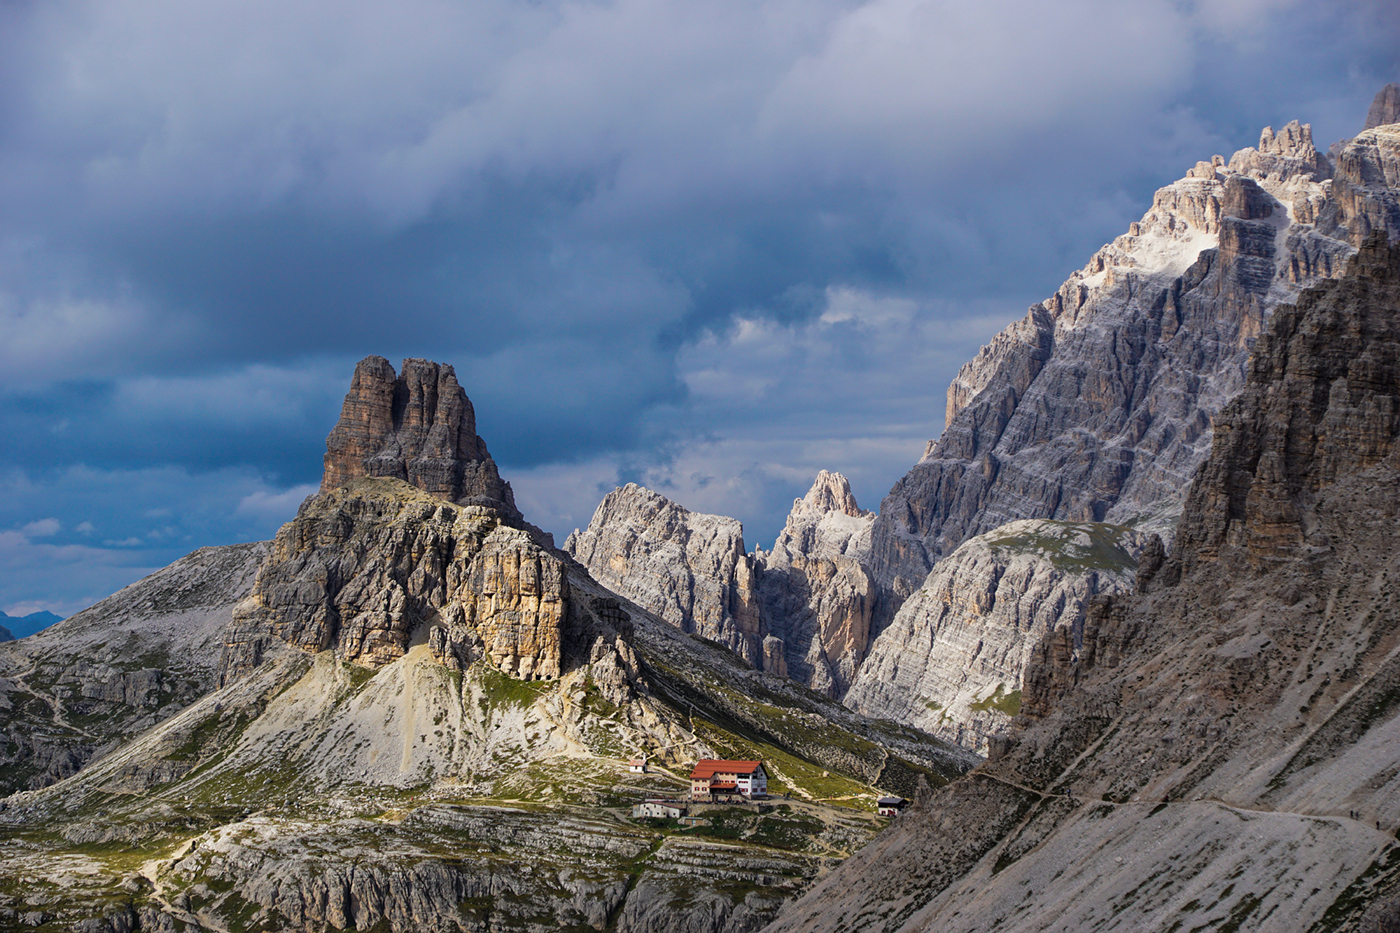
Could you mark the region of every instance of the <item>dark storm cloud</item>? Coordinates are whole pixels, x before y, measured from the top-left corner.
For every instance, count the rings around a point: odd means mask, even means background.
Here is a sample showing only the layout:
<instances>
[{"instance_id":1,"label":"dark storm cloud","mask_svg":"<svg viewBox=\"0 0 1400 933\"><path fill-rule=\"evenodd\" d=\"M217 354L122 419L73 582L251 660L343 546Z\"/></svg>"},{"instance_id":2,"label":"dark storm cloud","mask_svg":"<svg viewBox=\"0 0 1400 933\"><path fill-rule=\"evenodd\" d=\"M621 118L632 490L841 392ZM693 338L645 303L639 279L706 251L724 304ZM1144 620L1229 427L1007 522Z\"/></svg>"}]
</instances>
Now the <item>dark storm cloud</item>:
<instances>
[{"instance_id":1,"label":"dark storm cloud","mask_svg":"<svg viewBox=\"0 0 1400 933\"><path fill-rule=\"evenodd\" d=\"M941 427L942 392L960 361L1145 210L1152 192L1199 159L1254 143L1262 124L1311 118L1322 145L1356 130L1371 94L1400 71L1397 14L1389 3L1189 2L950 3L917 0L509 2L213 2L117 0L0 5L0 426L14 499L0 521L13 571L0 594L0 610L46 598L71 606L79 589L24 590L18 568L71 558L125 572L166 560L178 547L269 534L319 476L321 446L355 360L368 353L451 361L476 405L479 427L534 520L566 533L616 481L644 480L694 507L748 518L753 542L771 540L791 499L822 466L846 471L869 508Z\"/></svg>"}]
</instances>

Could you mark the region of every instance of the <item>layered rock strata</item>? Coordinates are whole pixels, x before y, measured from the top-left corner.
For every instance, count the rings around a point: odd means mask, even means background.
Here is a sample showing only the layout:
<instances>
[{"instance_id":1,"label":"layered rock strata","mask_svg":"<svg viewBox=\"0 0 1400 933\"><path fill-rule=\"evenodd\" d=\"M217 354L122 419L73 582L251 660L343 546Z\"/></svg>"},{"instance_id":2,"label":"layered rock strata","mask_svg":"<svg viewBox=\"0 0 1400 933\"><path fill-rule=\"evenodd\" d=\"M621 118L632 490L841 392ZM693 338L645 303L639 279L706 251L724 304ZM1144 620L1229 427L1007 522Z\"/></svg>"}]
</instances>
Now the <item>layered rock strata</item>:
<instances>
[{"instance_id":1,"label":"layered rock strata","mask_svg":"<svg viewBox=\"0 0 1400 933\"><path fill-rule=\"evenodd\" d=\"M328 437L321 490L323 494L361 477L394 477L447 501L491 507L513 518L519 518L509 484L502 480L483 440L476 434L474 409L458 381L453 367L419 359L406 359L398 375L386 359L371 355L357 364L339 421Z\"/></svg>"},{"instance_id":2,"label":"layered rock strata","mask_svg":"<svg viewBox=\"0 0 1400 933\"><path fill-rule=\"evenodd\" d=\"M765 624L783 652L785 674L824 695L838 697L845 693L868 649L875 588L866 566L870 549L870 532L875 514L860 509L845 477L822 470L805 496L795 500L787 520L771 551L754 553L760 568L759 599Z\"/></svg>"},{"instance_id":3,"label":"layered rock strata","mask_svg":"<svg viewBox=\"0 0 1400 933\"><path fill-rule=\"evenodd\" d=\"M1309 126L1295 123L1262 133L1259 146L1197 164L1187 177L1157 192L1151 210L1021 320L1005 330L961 370L949 389L945 432L883 502L872 534L872 567L882 589L881 625L938 561L968 538L1018 518L1141 523L1169 539L1190 478L1209 450L1213 415L1241 388L1251 344L1271 311L1309 283L1335 274L1373 228L1400 238L1400 215L1394 210L1400 126L1378 126L1363 133L1341 150L1336 167L1313 147Z\"/></svg>"},{"instance_id":4,"label":"layered rock strata","mask_svg":"<svg viewBox=\"0 0 1400 933\"><path fill-rule=\"evenodd\" d=\"M753 558L745 552L742 526L737 520L690 511L652 491L631 483L608 494L597 508L587 529L570 534L563 548L600 583L681 629L727 646L757 668L778 652L764 645L765 634L756 593L756 570Z\"/></svg>"},{"instance_id":5,"label":"layered rock strata","mask_svg":"<svg viewBox=\"0 0 1400 933\"><path fill-rule=\"evenodd\" d=\"M558 677L564 667L570 597L566 564L493 510L449 503L393 479L363 478L306 501L295 519L281 528L248 598L236 608L225 651L224 681L256 668L272 638L308 652L331 650L342 659L377 668L405 655L415 637L425 641L440 660L460 669L481 656L510 676L531 679Z\"/></svg>"},{"instance_id":6,"label":"layered rock strata","mask_svg":"<svg viewBox=\"0 0 1400 933\"><path fill-rule=\"evenodd\" d=\"M564 548L601 582L680 628L725 645L758 669L787 676L829 697L843 695L868 647L875 586L867 569L873 513L860 509L844 476L822 470L805 496L797 500L773 549L745 554L741 523L734 519L694 513L659 494L632 484L613 491L600 503L587 529L570 535Z\"/></svg>"},{"instance_id":7,"label":"layered rock strata","mask_svg":"<svg viewBox=\"0 0 1400 933\"><path fill-rule=\"evenodd\" d=\"M1152 538L1118 525L1026 520L1013 522L964 542L953 554L941 561L875 641L844 699L845 705L865 715L907 723L985 755L989 741L1021 711L1024 673L1033 654L1053 631L1066 636L1072 653L1082 644L1085 614L1093 596L1132 591L1140 557Z\"/></svg>"},{"instance_id":8,"label":"layered rock strata","mask_svg":"<svg viewBox=\"0 0 1400 933\"><path fill-rule=\"evenodd\" d=\"M425 642L438 659L460 670L481 657L511 677L545 680L559 677L568 661L568 642L585 618L599 620L571 605L567 566L551 549L548 536L525 523L475 427L474 412L451 367L419 359L405 360L400 375L382 357L368 357L357 365L338 423L328 438L321 492L303 503L295 519L282 527L247 599L236 608L226 641L220 681L227 683L257 668L270 644L283 643L308 652L331 650L341 659L377 669L405 655L413 643Z\"/></svg>"},{"instance_id":9,"label":"layered rock strata","mask_svg":"<svg viewBox=\"0 0 1400 933\"><path fill-rule=\"evenodd\" d=\"M1400 805L1400 560L1400 252L1377 233L1339 281L1324 283L1272 317L1240 395L1219 414L1210 459L1189 491L1174 554L1142 559L1139 593L1095 601L1075 655L1053 638L1029 665L1023 716L999 746L1000 756L967 779L935 792L788 910L770 930L1051 930L1230 929L1376 930L1400 914L1400 852L1395 836Z\"/></svg>"}]
</instances>

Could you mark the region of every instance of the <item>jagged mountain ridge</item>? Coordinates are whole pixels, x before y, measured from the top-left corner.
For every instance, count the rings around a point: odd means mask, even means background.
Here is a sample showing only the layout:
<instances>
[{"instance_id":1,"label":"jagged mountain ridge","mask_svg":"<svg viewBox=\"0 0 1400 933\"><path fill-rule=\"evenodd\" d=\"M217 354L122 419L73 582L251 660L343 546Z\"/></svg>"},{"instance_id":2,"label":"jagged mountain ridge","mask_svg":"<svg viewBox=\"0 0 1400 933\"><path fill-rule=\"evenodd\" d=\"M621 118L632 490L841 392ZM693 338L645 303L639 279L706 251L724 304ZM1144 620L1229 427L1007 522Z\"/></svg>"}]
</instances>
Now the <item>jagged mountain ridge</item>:
<instances>
[{"instance_id":1,"label":"jagged mountain ridge","mask_svg":"<svg viewBox=\"0 0 1400 933\"><path fill-rule=\"evenodd\" d=\"M772 551L745 553L742 525L732 518L694 513L656 493L631 483L608 494L596 509L587 529L571 533L563 549L585 566L594 577L680 628L725 645L757 668L791 678L826 696L841 696L855 673L855 659L863 657L870 632L875 587L866 569L873 513L860 509L845 477L822 470L805 496L797 500Z\"/></svg>"},{"instance_id":2,"label":"jagged mountain ridge","mask_svg":"<svg viewBox=\"0 0 1400 933\"><path fill-rule=\"evenodd\" d=\"M804 497L793 501L791 514L770 552L745 553L742 525L732 518L695 513L633 482L604 496L586 530L573 531L563 548L599 580L680 628L723 644L757 668L790 678L828 697L844 694L868 642L876 590L867 569L872 514L859 507L844 475L821 471Z\"/></svg>"},{"instance_id":3,"label":"jagged mountain ridge","mask_svg":"<svg viewBox=\"0 0 1400 933\"><path fill-rule=\"evenodd\" d=\"M1389 115L1393 86L1378 94L1364 132L1326 157L1313 146L1310 127L1295 121L1276 132L1266 127L1257 146L1197 164L1185 178L1156 192L1151 210L1022 319L999 334L959 372L948 391L946 429L884 500L874 522L854 533L840 574L816 555L817 541L786 529L772 553L753 552L760 596L759 634L783 639L787 672L873 716L894 717L985 748L997 714L983 707L999 683L1005 697L1019 688L1027 652L1061 619L1083 619L1088 598L1132 586L1127 564L1135 563L1156 533L1170 543L1190 480L1210 448L1213 414L1242 387L1252 343L1272 311L1307 284L1337 274L1365 236L1377 228L1400 237L1400 125L1369 125ZM1030 537L1054 538L1064 522L1133 526L1124 560L1076 565L1067 577L1063 562L1020 554L1021 571L1004 580L1007 562L985 558L1006 545L982 539L1009 521L1049 521ZM975 569L937 568L966 544ZM839 605L831 607L813 581L841 581ZM788 523L812 526L811 509L798 499ZM1024 604L1017 622L988 609L996 599L1005 607ZM613 579L640 599L650 582ZM611 529L617 548L629 547L620 528ZM712 586L733 585L721 574ZM798 572L811 559L815 573ZM602 508L594 523L610 521Z\"/></svg>"},{"instance_id":4,"label":"jagged mountain ridge","mask_svg":"<svg viewBox=\"0 0 1400 933\"><path fill-rule=\"evenodd\" d=\"M1025 712L992 763L937 792L791 907L769 930L1138 930L1142 929L1373 930L1400 917L1399 811L1400 649L1397 528L1400 476L1400 251L1377 233L1340 280L1323 283L1277 314L1256 350L1244 391L1221 412L1210 458L1190 490L1175 552L1141 567L1139 594L1094 602L1076 652L1066 623L1038 650L1027 673Z\"/></svg>"},{"instance_id":5,"label":"jagged mountain ridge","mask_svg":"<svg viewBox=\"0 0 1400 933\"><path fill-rule=\"evenodd\" d=\"M587 568L594 578L680 628L724 645L751 664L761 667L764 649L754 588L755 562L745 552L741 524L733 519L690 512L660 495L631 483L604 497L587 529L573 532L565 542L564 550Z\"/></svg>"},{"instance_id":6,"label":"jagged mountain ridge","mask_svg":"<svg viewBox=\"0 0 1400 933\"><path fill-rule=\"evenodd\" d=\"M1152 209L1127 233L1102 249L1049 299L1001 334L959 372L948 392L947 428L883 502L873 533L874 573L892 597L884 619L960 541L1014 519L1045 518L1072 521L1144 522L1168 537L1191 477L1209 450L1212 416L1240 389L1250 348L1266 317L1307 283L1335 274L1374 227L1400 237L1400 215L1395 211L1400 127L1382 126L1365 131L1343 149L1335 166L1312 145L1310 128L1293 122L1277 133L1266 128L1257 147L1198 164L1186 178L1156 192Z\"/></svg>"},{"instance_id":7,"label":"jagged mountain ridge","mask_svg":"<svg viewBox=\"0 0 1400 933\"><path fill-rule=\"evenodd\" d=\"M393 399L403 379L372 357L359 366L341 420L328 441L327 474L338 482L306 501L270 544L204 549L24 644L0 649L0 720L15 742L5 777L27 787L0 806L0 922L85 924L99 930L336 927L478 931L508 924L535 931L571 924L631 930L756 930L788 898L875 832L874 816L830 814L813 800L875 796L874 787L912 795L920 781L942 782L975 764L975 757L912 730L866 720L782 678L751 669L727 650L681 633L605 589L522 520L505 499L456 494L438 479L473 474L443 459L403 456L415 397L437 413L428 434L466 436L470 404L443 402L444 386L459 394L449 367L411 360L403 368L440 394L410 392L389 440L365 429L363 399ZM701 828L689 837L618 823L611 813L643 797L689 789L678 768L697 757L752 757L767 761L773 789L792 796L769 821L743 816L744 836L722 844ZM629 774L626 761L641 754L653 764L651 776ZM57 649L68 667L55 680L42 654ZM380 442L395 453L356 473ZM378 438L368 445L343 442L354 431ZM126 659L114 672L92 654ZM484 443L453 456L481 457ZM542 857L559 870L537 872Z\"/></svg>"}]
</instances>

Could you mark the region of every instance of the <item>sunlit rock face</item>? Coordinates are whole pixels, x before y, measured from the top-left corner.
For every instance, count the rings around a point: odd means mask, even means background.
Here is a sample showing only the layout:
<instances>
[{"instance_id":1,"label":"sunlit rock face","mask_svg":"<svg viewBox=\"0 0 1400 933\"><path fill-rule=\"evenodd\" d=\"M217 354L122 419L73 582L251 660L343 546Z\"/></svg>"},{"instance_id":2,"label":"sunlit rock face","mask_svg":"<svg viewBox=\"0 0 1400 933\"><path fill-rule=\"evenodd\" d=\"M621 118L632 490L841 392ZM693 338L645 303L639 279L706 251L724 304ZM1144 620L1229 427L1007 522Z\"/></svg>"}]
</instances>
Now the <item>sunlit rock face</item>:
<instances>
[{"instance_id":1,"label":"sunlit rock face","mask_svg":"<svg viewBox=\"0 0 1400 933\"><path fill-rule=\"evenodd\" d=\"M334 650L340 658L376 668L405 655L415 634L427 639L435 654L459 667L483 655L504 672L520 678L550 678L559 676L569 593L565 564L491 509L451 504L392 479L363 478L307 501L293 521L283 526L248 598L236 608L226 648L225 678L245 673L260 664L267 639L273 638L306 651Z\"/></svg>"},{"instance_id":2,"label":"sunlit rock face","mask_svg":"<svg viewBox=\"0 0 1400 933\"><path fill-rule=\"evenodd\" d=\"M885 499L873 529L871 568L882 590L876 628L888 621L934 565L966 539L1013 520L1033 518L1137 524L1170 540L1190 480L1209 450L1214 416L1242 387L1249 353L1269 314L1309 283L1337 275L1372 229L1400 238L1396 193L1400 126L1380 125L1365 131L1339 151L1335 165L1314 147L1309 126L1296 123L1262 132L1259 146L1197 164L1186 177L1156 192L1152 209L1066 281L1058 291L996 337L959 372L949 389L945 431Z\"/></svg>"},{"instance_id":3,"label":"sunlit rock face","mask_svg":"<svg viewBox=\"0 0 1400 933\"><path fill-rule=\"evenodd\" d=\"M825 695L839 697L846 691L869 647L875 588L866 566L870 549L870 531L875 515L859 508L846 478L838 473L820 471L805 496L796 500L772 551L756 553L762 569L759 591L764 620L773 637L782 639L786 673L792 678Z\"/></svg>"},{"instance_id":4,"label":"sunlit rock face","mask_svg":"<svg viewBox=\"0 0 1400 933\"><path fill-rule=\"evenodd\" d=\"M568 568L544 534L525 523L475 427L473 410L451 367L426 360L407 359L398 375L384 358L368 357L357 366L337 425L328 438L321 492L304 503L295 518L280 530L247 598L237 606L226 638L221 678L225 683L257 668L272 641L312 652L331 650L341 659L377 669L404 656L414 643L425 642L440 661L460 669L481 657L512 678L553 679L562 673L569 639L581 616L571 604Z\"/></svg>"},{"instance_id":5,"label":"sunlit rock face","mask_svg":"<svg viewBox=\"0 0 1400 933\"><path fill-rule=\"evenodd\" d=\"M755 667L762 667L764 657L775 653L764 645L765 634L755 591L756 573L753 558L745 552L742 524L734 519L692 512L651 490L630 483L609 493L598 507L587 529L571 534L563 548L600 583L681 629L727 646Z\"/></svg>"},{"instance_id":6,"label":"sunlit rock face","mask_svg":"<svg viewBox=\"0 0 1400 933\"><path fill-rule=\"evenodd\" d=\"M1023 519L970 539L940 563L874 642L844 700L847 706L868 716L907 723L986 755L990 737L1007 726L1020 711L1025 671L1034 651L1058 627L1068 633L1072 649L1082 639L1085 614L1093 596L1132 591L1141 555L1153 538L1123 526Z\"/></svg>"},{"instance_id":7,"label":"sunlit rock face","mask_svg":"<svg viewBox=\"0 0 1400 933\"><path fill-rule=\"evenodd\" d=\"M692 512L653 491L631 484L611 492L600 504L587 529L571 535L564 548L599 581L680 628L725 645L758 669L790 677L827 696L840 696L847 688L869 645L874 586L866 567L873 514L860 509L844 476L822 470L805 496L797 500L773 549L745 554L742 525L734 519Z\"/></svg>"}]
</instances>

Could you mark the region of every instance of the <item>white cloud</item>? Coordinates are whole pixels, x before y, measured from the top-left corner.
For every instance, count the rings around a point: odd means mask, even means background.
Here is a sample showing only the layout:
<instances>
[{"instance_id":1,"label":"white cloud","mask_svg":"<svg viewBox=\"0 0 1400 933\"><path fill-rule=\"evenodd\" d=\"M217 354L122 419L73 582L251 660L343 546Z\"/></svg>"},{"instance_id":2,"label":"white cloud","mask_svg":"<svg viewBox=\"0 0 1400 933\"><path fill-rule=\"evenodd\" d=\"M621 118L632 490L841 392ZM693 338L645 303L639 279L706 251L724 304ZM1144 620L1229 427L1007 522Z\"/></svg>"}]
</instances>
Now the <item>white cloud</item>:
<instances>
[{"instance_id":1,"label":"white cloud","mask_svg":"<svg viewBox=\"0 0 1400 933\"><path fill-rule=\"evenodd\" d=\"M119 217L213 210L244 214L295 201L338 216L365 211L392 227L418 221L453 199L480 198L483 170L514 179L601 170L613 180L594 194L655 208L713 186L745 188L804 177L816 181L834 166L870 174L896 165L905 172L975 147L990 152L1049 125L1090 120L1109 86L1117 108L1154 103L1183 85L1192 73L1191 20L1178 4L1165 1L965 4L946 0L871 0L866 3L717 0L701 8L675 0L436 3L215 2L192 5L150 0L77 4L79 15L34 14L28 38L56 58L30 74L27 138L45 142L44 150L11 152L11 170L28 188L80 194L92 214Z\"/></svg>"},{"instance_id":2,"label":"white cloud","mask_svg":"<svg viewBox=\"0 0 1400 933\"><path fill-rule=\"evenodd\" d=\"M654 407L648 417L651 446L642 445L629 454L598 457L582 464L555 464L508 473L525 516L560 537L586 524L601 497L624 480L635 480L695 511L727 515L745 521L747 545L770 547L794 497L803 494L819 469L836 470L848 476L863 507L875 509L890 486L918 460L927 441L941 432L946 387L962 362L971 357L988 335L1021 315L996 302L941 307L848 286L827 289L819 316L805 323L782 324L763 318L743 318L721 333L710 333L680 349L677 366L689 392L683 404Z\"/></svg>"},{"instance_id":3,"label":"white cloud","mask_svg":"<svg viewBox=\"0 0 1400 933\"><path fill-rule=\"evenodd\" d=\"M45 518L25 525L22 530L28 538L45 537L50 537L56 534L61 528L60 522L53 518Z\"/></svg>"},{"instance_id":4,"label":"white cloud","mask_svg":"<svg viewBox=\"0 0 1400 933\"><path fill-rule=\"evenodd\" d=\"M307 497L313 495L319 490L316 484L303 484L279 491L271 488L255 490L242 498L235 509L235 514L254 517L265 522L284 522L292 519L301 503Z\"/></svg>"}]
</instances>

